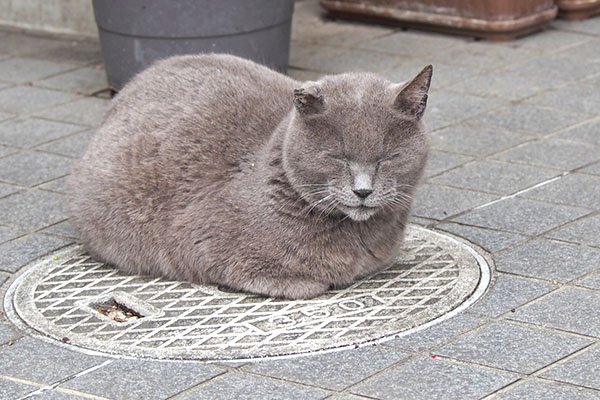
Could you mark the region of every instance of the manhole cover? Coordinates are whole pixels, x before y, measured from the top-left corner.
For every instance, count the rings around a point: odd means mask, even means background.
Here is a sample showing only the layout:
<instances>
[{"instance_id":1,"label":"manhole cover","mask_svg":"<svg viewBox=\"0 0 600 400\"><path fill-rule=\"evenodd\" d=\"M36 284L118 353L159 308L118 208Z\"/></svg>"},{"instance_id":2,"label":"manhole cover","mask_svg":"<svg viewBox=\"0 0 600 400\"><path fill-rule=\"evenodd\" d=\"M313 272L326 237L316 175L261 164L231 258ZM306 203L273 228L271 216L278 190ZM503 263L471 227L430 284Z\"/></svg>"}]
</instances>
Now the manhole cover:
<instances>
[{"instance_id":1,"label":"manhole cover","mask_svg":"<svg viewBox=\"0 0 600 400\"><path fill-rule=\"evenodd\" d=\"M429 325L460 311L476 300L485 290L490 280L490 268L483 257L464 243L445 235L417 227L409 227L404 246L396 264L389 269L358 282L343 290L331 291L315 299L290 301L222 291L214 286L202 286L162 279L124 275L111 267L94 261L77 245L61 250L32 265L9 288L5 301L5 308L12 321L31 333L94 352L130 357L143 357L163 359L220 360L246 359L307 353L367 344L394 337L420 326Z\"/></svg>"}]
</instances>

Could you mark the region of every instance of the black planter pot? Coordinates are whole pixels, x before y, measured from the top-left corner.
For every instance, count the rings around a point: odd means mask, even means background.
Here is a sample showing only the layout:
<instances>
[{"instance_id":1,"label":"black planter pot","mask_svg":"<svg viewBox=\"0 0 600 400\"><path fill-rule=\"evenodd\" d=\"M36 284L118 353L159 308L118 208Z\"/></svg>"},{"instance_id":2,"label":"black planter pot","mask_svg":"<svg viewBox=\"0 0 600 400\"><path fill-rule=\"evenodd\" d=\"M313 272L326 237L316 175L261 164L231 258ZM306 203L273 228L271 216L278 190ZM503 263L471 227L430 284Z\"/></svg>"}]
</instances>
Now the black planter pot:
<instances>
[{"instance_id":1,"label":"black planter pot","mask_svg":"<svg viewBox=\"0 0 600 400\"><path fill-rule=\"evenodd\" d=\"M253 60L279 70L285 70L288 62L290 37L294 0L179 0L175 1L157 0L92 0L109 84L118 91L135 74L159 59L181 54L212 53L229 53Z\"/></svg>"}]
</instances>

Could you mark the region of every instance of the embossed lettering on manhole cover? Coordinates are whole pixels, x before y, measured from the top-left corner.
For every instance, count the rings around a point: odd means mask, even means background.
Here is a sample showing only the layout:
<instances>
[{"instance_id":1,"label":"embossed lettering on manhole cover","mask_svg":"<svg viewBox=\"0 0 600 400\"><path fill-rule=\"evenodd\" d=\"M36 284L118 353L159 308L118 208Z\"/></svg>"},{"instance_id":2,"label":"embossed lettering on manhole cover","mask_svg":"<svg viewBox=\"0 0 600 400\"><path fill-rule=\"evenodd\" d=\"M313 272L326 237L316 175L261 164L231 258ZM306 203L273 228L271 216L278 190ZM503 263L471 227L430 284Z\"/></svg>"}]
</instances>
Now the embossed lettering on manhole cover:
<instances>
[{"instance_id":1,"label":"embossed lettering on manhole cover","mask_svg":"<svg viewBox=\"0 0 600 400\"><path fill-rule=\"evenodd\" d=\"M490 271L485 259L469 246L453 238L418 227L409 227L400 257L392 267L341 290L331 291L315 299L291 301L222 291L214 286L202 286L156 278L124 275L111 267L94 261L77 245L62 250L33 265L11 285L5 300L5 309L12 320L30 333L44 336L80 348L113 355L167 359L218 360L244 359L299 354L366 344L396 336L424 324L431 324L447 315L456 313L480 296L489 283Z\"/></svg>"}]
</instances>

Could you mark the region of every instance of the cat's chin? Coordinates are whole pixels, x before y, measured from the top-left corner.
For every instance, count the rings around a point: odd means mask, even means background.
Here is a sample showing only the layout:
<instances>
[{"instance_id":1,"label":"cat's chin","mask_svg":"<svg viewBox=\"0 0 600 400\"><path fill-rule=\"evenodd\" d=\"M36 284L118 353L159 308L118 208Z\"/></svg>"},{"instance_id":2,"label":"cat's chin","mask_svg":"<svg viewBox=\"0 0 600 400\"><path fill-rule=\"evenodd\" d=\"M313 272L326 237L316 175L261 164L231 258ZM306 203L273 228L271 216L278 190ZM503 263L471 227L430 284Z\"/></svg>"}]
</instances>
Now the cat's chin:
<instances>
[{"instance_id":1,"label":"cat's chin","mask_svg":"<svg viewBox=\"0 0 600 400\"><path fill-rule=\"evenodd\" d=\"M377 208L360 206L361 207L348 207L343 207L343 212L351 219L358 222L365 221L372 217L377 211Z\"/></svg>"}]
</instances>

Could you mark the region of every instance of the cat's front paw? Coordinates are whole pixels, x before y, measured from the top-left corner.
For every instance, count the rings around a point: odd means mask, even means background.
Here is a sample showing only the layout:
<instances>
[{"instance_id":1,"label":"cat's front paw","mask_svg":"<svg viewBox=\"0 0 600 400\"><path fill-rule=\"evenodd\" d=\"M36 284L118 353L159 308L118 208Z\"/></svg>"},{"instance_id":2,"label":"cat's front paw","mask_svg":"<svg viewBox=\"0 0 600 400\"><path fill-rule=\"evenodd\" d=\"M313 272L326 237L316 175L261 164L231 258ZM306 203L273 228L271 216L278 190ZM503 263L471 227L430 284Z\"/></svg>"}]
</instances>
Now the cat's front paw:
<instances>
[{"instance_id":1,"label":"cat's front paw","mask_svg":"<svg viewBox=\"0 0 600 400\"><path fill-rule=\"evenodd\" d=\"M301 280L292 280L276 290L281 289L281 294L274 297L281 297L289 299L308 299L316 297L326 292L329 288L330 284L315 281Z\"/></svg>"},{"instance_id":2,"label":"cat's front paw","mask_svg":"<svg viewBox=\"0 0 600 400\"><path fill-rule=\"evenodd\" d=\"M259 279L254 278L252 283L243 285L240 290L264 296L277 298L296 299L309 299L320 295L326 292L329 288L329 284L312 280L283 278L267 278Z\"/></svg>"}]
</instances>

